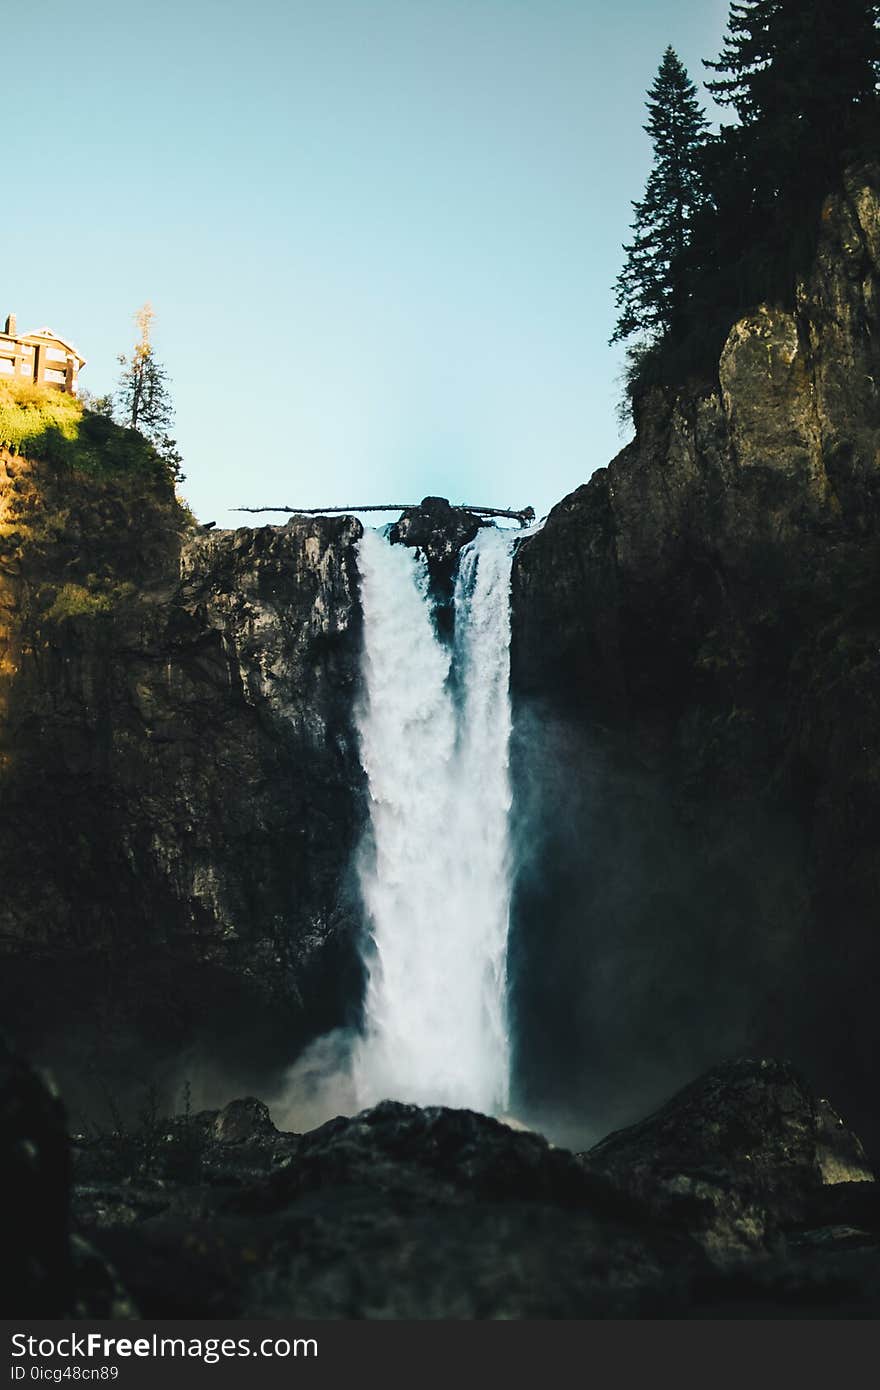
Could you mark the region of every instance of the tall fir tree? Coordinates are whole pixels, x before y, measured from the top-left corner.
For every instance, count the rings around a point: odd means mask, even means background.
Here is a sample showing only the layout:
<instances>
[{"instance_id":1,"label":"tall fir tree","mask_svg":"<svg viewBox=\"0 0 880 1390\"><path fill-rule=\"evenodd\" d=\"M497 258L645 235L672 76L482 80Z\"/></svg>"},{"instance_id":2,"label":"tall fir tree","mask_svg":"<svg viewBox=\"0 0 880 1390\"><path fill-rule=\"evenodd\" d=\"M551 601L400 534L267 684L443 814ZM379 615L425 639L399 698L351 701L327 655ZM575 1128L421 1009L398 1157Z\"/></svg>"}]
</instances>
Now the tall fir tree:
<instances>
[{"instance_id":1,"label":"tall fir tree","mask_svg":"<svg viewBox=\"0 0 880 1390\"><path fill-rule=\"evenodd\" d=\"M175 481L182 481L184 476L181 470L182 459L174 439L170 437L174 416L174 408L169 389L167 372L156 359L151 340L152 321L156 314L148 301L134 315L140 336L129 357L121 353L118 360L123 368L116 394L116 405L121 423L140 432L152 443Z\"/></svg>"},{"instance_id":2,"label":"tall fir tree","mask_svg":"<svg viewBox=\"0 0 880 1390\"><path fill-rule=\"evenodd\" d=\"M151 340L152 321L156 315L150 304L146 302L134 315L140 336L129 357L121 353L118 360L123 369L117 391L117 403L123 422L127 427L138 430L151 440L166 434L173 420L173 408L167 386L167 375L155 357Z\"/></svg>"},{"instance_id":3,"label":"tall fir tree","mask_svg":"<svg viewBox=\"0 0 880 1390\"><path fill-rule=\"evenodd\" d=\"M610 342L615 343L641 334L650 342L680 335L686 318L688 294L688 257L691 229L705 202L702 159L709 126L698 100L696 87L673 49L666 48L655 80L647 95L648 122L644 128L653 140L654 160L642 200L634 203L633 241L623 247L627 257L615 285L618 319Z\"/></svg>"},{"instance_id":4,"label":"tall fir tree","mask_svg":"<svg viewBox=\"0 0 880 1390\"><path fill-rule=\"evenodd\" d=\"M720 75L706 85L719 104L734 108L740 125L722 130L722 142L731 161L742 167L740 198L762 213L779 201L789 205L816 191L823 193L842 165L873 147L876 140L880 62L880 6L872 0L746 0L731 4L724 46L718 60L705 65Z\"/></svg>"}]
</instances>

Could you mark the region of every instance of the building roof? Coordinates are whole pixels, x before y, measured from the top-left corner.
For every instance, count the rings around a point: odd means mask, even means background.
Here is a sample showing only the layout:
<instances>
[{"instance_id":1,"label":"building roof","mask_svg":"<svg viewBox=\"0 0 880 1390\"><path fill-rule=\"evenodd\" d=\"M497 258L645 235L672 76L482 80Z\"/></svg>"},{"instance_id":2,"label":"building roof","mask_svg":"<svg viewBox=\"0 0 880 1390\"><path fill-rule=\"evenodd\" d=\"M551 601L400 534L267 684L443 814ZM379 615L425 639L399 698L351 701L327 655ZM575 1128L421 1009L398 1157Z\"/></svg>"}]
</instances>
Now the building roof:
<instances>
[{"instance_id":1,"label":"building roof","mask_svg":"<svg viewBox=\"0 0 880 1390\"><path fill-rule=\"evenodd\" d=\"M30 342L37 340L49 340L58 344L77 358L80 366L85 365L85 360L74 345L61 337L48 327L44 327L25 334L17 335L17 341Z\"/></svg>"}]
</instances>

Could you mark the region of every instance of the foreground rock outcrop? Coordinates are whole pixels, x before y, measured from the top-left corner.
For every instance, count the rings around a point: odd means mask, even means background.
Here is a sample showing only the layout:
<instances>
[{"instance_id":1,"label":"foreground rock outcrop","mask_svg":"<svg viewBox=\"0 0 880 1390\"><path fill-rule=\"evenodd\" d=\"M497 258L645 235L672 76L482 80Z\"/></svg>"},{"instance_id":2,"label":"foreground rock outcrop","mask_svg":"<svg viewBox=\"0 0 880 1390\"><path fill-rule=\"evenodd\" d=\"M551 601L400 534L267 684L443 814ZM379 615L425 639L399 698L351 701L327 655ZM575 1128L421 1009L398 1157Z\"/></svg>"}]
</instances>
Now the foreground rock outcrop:
<instances>
[{"instance_id":1,"label":"foreground rock outcrop","mask_svg":"<svg viewBox=\"0 0 880 1390\"><path fill-rule=\"evenodd\" d=\"M68 1234L68 1214L71 1164L64 1111L59 1099L38 1075L0 1040L0 1211L4 1235L3 1272L5 1316L61 1316L73 1301L73 1270Z\"/></svg>"},{"instance_id":2,"label":"foreground rock outcrop","mask_svg":"<svg viewBox=\"0 0 880 1390\"><path fill-rule=\"evenodd\" d=\"M423 1318L829 1316L875 1316L880 1309L880 1201L856 1139L835 1117L835 1137L829 1141L825 1107L785 1063L741 1060L702 1078L629 1133L613 1135L583 1157L553 1148L541 1137L471 1112L385 1103L351 1118L340 1117L304 1136L278 1133L258 1100L236 1101L224 1110L167 1120L149 1134L79 1137L75 1147L74 1226L115 1269L144 1316ZM830 1185L825 1163L833 1151L836 1177Z\"/></svg>"},{"instance_id":3,"label":"foreground rock outcrop","mask_svg":"<svg viewBox=\"0 0 880 1390\"><path fill-rule=\"evenodd\" d=\"M4 1232L0 1261L0 1291L4 1317L21 1319L73 1317L128 1318L136 1312L114 1271L86 1240L71 1231L70 1213L72 1163L64 1108L50 1080L39 1074L0 1038L0 1220Z\"/></svg>"},{"instance_id":4,"label":"foreground rock outcrop","mask_svg":"<svg viewBox=\"0 0 880 1390\"><path fill-rule=\"evenodd\" d=\"M806 1221L819 1209L822 1189L836 1184L873 1183L874 1176L860 1143L826 1100L816 1100L791 1065L775 1061L742 1059L721 1065L673 1097L661 1110L628 1129L611 1134L583 1156L588 1171L606 1178L619 1193L641 1201L662 1222L686 1227L713 1254L728 1258L736 1251L746 1253L768 1248L775 1234Z\"/></svg>"},{"instance_id":5,"label":"foreground rock outcrop","mask_svg":"<svg viewBox=\"0 0 880 1390\"><path fill-rule=\"evenodd\" d=\"M695 1071L737 1050L783 1052L838 1095L873 1145L880 1139L870 1100L880 1042L875 997L880 958L875 909L880 893L880 510L880 169L856 169L824 206L815 263L792 308L760 306L733 327L714 378L649 393L638 403L636 439L610 465L554 508L541 532L522 543L514 566L512 676L517 705L515 762L521 858L514 937L524 1101L548 1115L568 1109L575 1095L607 1125L624 1123Z\"/></svg>"}]
</instances>

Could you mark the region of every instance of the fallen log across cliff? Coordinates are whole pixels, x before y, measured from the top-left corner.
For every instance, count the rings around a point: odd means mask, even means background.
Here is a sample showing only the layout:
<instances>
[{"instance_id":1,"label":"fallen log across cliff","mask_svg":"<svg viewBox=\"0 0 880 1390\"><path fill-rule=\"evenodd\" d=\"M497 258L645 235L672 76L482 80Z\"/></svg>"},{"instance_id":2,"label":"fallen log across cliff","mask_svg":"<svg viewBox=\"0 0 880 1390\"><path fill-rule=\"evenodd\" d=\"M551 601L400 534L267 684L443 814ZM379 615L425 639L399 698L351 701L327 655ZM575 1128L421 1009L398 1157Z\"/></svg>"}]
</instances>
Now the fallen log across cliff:
<instances>
[{"instance_id":1,"label":"fallen log across cliff","mask_svg":"<svg viewBox=\"0 0 880 1390\"><path fill-rule=\"evenodd\" d=\"M240 507L233 509L240 512L257 513L276 512L307 515L330 514L350 514L364 512L407 511L416 510L420 504L390 504L380 505L373 504L364 506L332 507ZM517 521L523 528L535 519L535 512L531 506L521 509L503 509L453 504L454 509L472 513L481 516L510 518Z\"/></svg>"}]
</instances>

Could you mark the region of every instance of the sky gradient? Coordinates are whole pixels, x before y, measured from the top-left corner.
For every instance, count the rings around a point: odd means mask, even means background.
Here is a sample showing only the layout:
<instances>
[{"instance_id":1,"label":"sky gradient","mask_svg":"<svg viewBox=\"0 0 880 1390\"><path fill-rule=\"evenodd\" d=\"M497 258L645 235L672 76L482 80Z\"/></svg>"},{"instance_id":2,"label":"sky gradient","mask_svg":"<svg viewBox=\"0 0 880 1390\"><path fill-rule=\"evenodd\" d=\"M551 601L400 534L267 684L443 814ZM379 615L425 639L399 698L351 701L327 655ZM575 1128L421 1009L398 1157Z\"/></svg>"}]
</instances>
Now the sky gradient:
<instances>
[{"instance_id":1,"label":"sky gradient","mask_svg":"<svg viewBox=\"0 0 880 1390\"><path fill-rule=\"evenodd\" d=\"M645 92L669 43L701 84L701 59L718 53L729 6L720 0L368 0L154 0L143 11L95 0L25 7L3 0L5 71L29 96L25 125L7 145L7 241L1 312L16 311L21 330L47 325L74 341L88 360L80 384L99 394L115 385L118 355L134 341L133 311L148 298L156 310L154 345L172 380L187 499L200 519L241 525L235 505L326 505L416 501L429 492L478 505L535 506L539 515L611 458L625 441L616 419L621 353L606 346L614 324L613 286L635 199L641 196L652 153L643 128Z\"/></svg>"}]
</instances>

